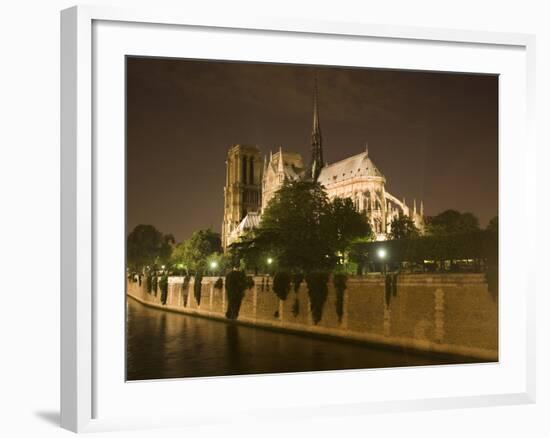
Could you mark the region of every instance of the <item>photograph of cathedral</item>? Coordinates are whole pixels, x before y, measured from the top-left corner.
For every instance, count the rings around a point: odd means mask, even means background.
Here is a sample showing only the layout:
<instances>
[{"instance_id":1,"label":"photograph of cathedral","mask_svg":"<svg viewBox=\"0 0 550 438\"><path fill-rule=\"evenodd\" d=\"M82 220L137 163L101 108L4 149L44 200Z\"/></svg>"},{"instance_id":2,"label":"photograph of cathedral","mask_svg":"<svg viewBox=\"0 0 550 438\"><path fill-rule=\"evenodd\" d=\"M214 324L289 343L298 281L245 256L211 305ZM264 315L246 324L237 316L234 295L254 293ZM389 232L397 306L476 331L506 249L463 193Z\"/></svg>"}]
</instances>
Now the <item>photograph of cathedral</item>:
<instances>
[{"instance_id":1,"label":"photograph of cathedral","mask_svg":"<svg viewBox=\"0 0 550 438\"><path fill-rule=\"evenodd\" d=\"M133 381L179 378L499 362L499 171L499 77L491 74L396 70L350 66L308 65L127 56L126 65L126 379Z\"/></svg>"}]
</instances>

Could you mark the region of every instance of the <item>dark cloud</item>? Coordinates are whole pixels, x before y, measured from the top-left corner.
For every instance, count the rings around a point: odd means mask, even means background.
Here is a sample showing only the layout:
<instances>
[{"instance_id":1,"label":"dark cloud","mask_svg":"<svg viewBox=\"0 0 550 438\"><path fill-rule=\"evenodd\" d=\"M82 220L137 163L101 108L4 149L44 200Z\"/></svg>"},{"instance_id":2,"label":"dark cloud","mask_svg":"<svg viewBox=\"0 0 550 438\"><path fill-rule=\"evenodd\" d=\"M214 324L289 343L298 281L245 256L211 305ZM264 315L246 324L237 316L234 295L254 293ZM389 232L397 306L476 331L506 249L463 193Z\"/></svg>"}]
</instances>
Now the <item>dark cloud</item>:
<instances>
[{"instance_id":1,"label":"dark cloud","mask_svg":"<svg viewBox=\"0 0 550 438\"><path fill-rule=\"evenodd\" d=\"M233 143L257 144L265 154L280 147L299 152L307 159L309 155L314 74L317 70L319 86L320 116L326 159L331 162L362 151L367 140L372 159L386 176L388 191L401 198L423 200L428 214L435 214L447 208L474 212L484 225L498 211L498 78L494 76L344 68L315 68L304 66L216 62L147 58L127 58L127 224L129 231L138 223L150 223L165 232L173 232L178 239L186 238L193 230L207 226L219 230L222 219L226 150Z\"/></svg>"}]
</instances>

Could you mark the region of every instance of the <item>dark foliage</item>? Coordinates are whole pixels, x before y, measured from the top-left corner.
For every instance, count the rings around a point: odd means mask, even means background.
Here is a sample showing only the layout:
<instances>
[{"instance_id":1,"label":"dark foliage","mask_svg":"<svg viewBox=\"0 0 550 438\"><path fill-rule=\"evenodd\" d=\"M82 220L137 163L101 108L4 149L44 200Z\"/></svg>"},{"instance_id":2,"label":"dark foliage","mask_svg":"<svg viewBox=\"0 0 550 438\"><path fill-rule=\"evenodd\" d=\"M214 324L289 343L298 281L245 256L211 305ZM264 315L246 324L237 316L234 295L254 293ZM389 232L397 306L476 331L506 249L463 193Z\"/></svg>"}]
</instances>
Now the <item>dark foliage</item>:
<instances>
[{"instance_id":1,"label":"dark foliage","mask_svg":"<svg viewBox=\"0 0 550 438\"><path fill-rule=\"evenodd\" d=\"M188 274L184 276L183 281L183 287L186 288L187 288L190 282L190 277L191 279L190 274L189 276Z\"/></svg>"},{"instance_id":2,"label":"dark foliage","mask_svg":"<svg viewBox=\"0 0 550 438\"><path fill-rule=\"evenodd\" d=\"M151 225L137 225L127 237L127 262L128 266L137 271L141 271L147 265L152 266L156 264L164 264L168 262L172 251L172 246L174 243L174 238L171 234L164 235Z\"/></svg>"},{"instance_id":3,"label":"dark foliage","mask_svg":"<svg viewBox=\"0 0 550 438\"><path fill-rule=\"evenodd\" d=\"M246 288L250 290L251 289L255 286L254 279L252 276L247 276L246 279Z\"/></svg>"},{"instance_id":4,"label":"dark foliage","mask_svg":"<svg viewBox=\"0 0 550 438\"><path fill-rule=\"evenodd\" d=\"M161 302L164 306L166 304L168 292L168 276L166 275L161 276L161 277L159 281L159 286L161 294L160 296Z\"/></svg>"},{"instance_id":5,"label":"dark foliage","mask_svg":"<svg viewBox=\"0 0 550 438\"><path fill-rule=\"evenodd\" d=\"M247 275L242 271L231 271L226 275L225 280L227 296L227 303L226 318L233 320L238 318L238 316L247 285Z\"/></svg>"},{"instance_id":6,"label":"dark foliage","mask_svg":"<svg viewBox=\"0 0 550 438\"><path fill-rule=\"evenodd\" d=\"M471 213L461 213L455 210L449 209L433 217L427 218L427 232L431 235L444 235L469 233L479 231L479 220Z\"/></svg>"},{"instance_id":7,"label":"dark foliage","mask_svg":"<svg viewBox=\"0 0 550 438\"><path fill-rule=\"evenodd\" d=\"M157 295L158 291L158 278L155 274L152 278L152 291L153 291L155 296Z\"/></svg>"},{"instance_id":8,"label":"dark foliage","mask_svg":"<svg viewBox=\"0 0 550 438\"><path fill-rule=\"evenodd\" d=\"M419 236L419 230L415 225L413 220L408 216L402 214L392 220L391 225L390 239L394 240L397 239L402 239L411 238Z\"/></svg>"},{"instance_id":9,"label":"dark foliage","mask_svg":"<svg viewBox=\"0 0 550 438\"><path fill-rule=\"evenodd\" d=\"M272 268L290 272L296 269L305 272L320 270L331 270L339 260L338 254L346 250L353 239L371 235L370 227L364 216L356 211L351 200L337 198L329 202L325 191L320 184L310 181L286 181L271 200L263 214L260 228L231 247L236 257L244 262L248 269L261 269L265 272L271 272ZM265 262L271 258L271 264L266 267Z\"/></svg>"},{"instance_id":10,"label":"dark foliage","mask_svg":"<svg viewBox=\"0 0 550 438\"><path fill-rule=\"evenodd\" d=\"M476 231L468 233L445 235L424 236L412 239L404 239L380 242L363 242L355 245L354 251L363 254L366 260L372 262L379 262L377 254L380 247L386 250L388 263L399 262L413 262L422 263L426 260L449 260L472 259L496 260L498 253L498 234L487 231Z\"/></svg>"},{"instance_id":11,"label":"dark foliage","mask_svg":"<svg viewBox=\"0 0 550 438\"><path fill-rule=\"evenodd\" d=\"M219 277L214 284L214 288L217 289L221 290L223 287L223 279L220 277Z\"/></svg>"},{"instance_id":12,"label":"dark foliage","mask_svg":"<svg viewBox=\"0 0 550 438\"><path fill-rule=\"evenodd\" d=\"M490 265L487 270L485 274L488 287L488 291L494 301L498 301L499 280L499 276L498 267L494 265Z\"/></svg>"},{"instance_id":13,"label":"dark foliage","mask_svg":"<svg viewBox=\"0 0 550 438\"><path fill-rule=\"evenodd\" d=\"M333 277L333 283L335 288L336 294L336 312L340 323L342 320L343 314L344 292L347 287L347 276L342 273L335 273Z\"/></svg>"},{"instance_id":14,"label":"dark foliage","mask_svg":"<svg viewBox=\"0 0 550 438\"><path fill-rule=\"evenodd\" d=\"M146 274L146 289L147 293L151 294L152 292L153 287L152 282L152 276L148 274L147 276Z\"/></svg>"},{"instance_id":15,"label":"dark foliage","mask_svg":"<svg viewBox=\"0 0 550 438\"><path fill-rule=\"evenodd\" d=\"M498 220L498 216L494 216L489 222L486 228L487 231L492 231L490 232L498 233L498 227L499 229Z\"/></svg>"},{"instance_id":16,"label":"dark foliage","mask_svg":"<svg viewBox=\"0 0 550 438\"><path fill-rule=\"evenodd\" d=\"M314 324L317 324L322 318L323 309L328 293L328 273L324 272L310 272L305 276L310 303L310 307Z\"/></svg>"},{"instance_id":17,"label":"dark foliage","mask_svg":"<svg viewBox=\"0 0 550 438\"><path fill-rule=\"evenodd\" d=\"M198 272L195 274L194 281L194 288L193 293L194 291L194 297L196 301L198 306L200 306L201 299L202 283L202 277L203 279L202 273Z\"/></svg>"},{"instance_id":18,"label":"dark foliage","mask_svg":"<svg viewBox=\"0 0 550 438\"><path fill-rule=\"evenodd\" d=\"M202 229L194 232L190 238L178 244L173 251L171 259L173 265L185 267L183 269L193 272L205 272L208 268L208 258L214 254L222 253L220 234L208 229Z\"/></svg>"},{"instance_id":19,"label":"dark foliage","mask_svg":"<svg viewBox=\"0 0 550 438\"><path fill-rule=\"evenodd\" d=\"M397 278L398 278L396 273L390 273L385 275L385 297L386 305L389 306L391 301L391 298L396 296L397 294Z\"/></svg>"},{"instance_id":20,"label":"dark foliage","mask_svg":"<svg viewBox=\"0 0 550 438\"><path fill-rule=\"evenodd\" d=\"M293 284L294 292L297 293L300 287L300 286L304 279L304 277L303 273L299 272L297 272L292 275L292 280Z\"/></svg>"},{"instance_id":21,"label":"dark foliage","mask_svg":"<svg viewBox=\"0 0 550 438\"><path fill-rule=\"evenodd\" d=\"M273 279L273 290L279 299L284 301L287 297L290 290L291 284L291 275L287 272L284 271L276 273Z\"/></svg>"}]
</instances>

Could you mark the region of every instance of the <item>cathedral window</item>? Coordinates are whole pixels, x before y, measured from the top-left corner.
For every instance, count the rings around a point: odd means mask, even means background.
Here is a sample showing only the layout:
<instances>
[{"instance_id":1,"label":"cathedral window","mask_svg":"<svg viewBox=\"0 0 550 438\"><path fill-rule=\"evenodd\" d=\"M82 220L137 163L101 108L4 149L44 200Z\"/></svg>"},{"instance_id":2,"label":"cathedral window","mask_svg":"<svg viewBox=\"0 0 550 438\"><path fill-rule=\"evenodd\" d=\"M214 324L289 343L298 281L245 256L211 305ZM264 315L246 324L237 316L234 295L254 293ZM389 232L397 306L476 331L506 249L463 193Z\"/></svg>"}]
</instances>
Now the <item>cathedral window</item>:
<instances>
[{"instance_id":1,"label":"cathedral window","mask_svg":"<svg viewBox=\"0 0 550 438\"><path fill-rule=\"evenodd\" d=\"M242 182L245 184L247 184L247 158L248 157L244 156L242 158Z\"/></svg>"}]
</instances>

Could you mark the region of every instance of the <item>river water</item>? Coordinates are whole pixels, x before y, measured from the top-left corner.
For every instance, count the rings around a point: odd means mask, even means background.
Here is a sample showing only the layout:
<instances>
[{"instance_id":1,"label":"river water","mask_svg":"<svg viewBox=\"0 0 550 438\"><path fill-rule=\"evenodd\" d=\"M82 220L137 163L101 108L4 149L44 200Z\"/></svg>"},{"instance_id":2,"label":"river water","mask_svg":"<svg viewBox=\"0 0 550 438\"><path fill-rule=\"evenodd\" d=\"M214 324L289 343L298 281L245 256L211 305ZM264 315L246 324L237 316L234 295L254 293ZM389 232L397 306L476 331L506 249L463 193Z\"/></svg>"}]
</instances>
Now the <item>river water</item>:
<instances>
[{"instance_id":1,"label":"river water","mask_svg":"<svg viewBox=\"0 0 550 438\"><path fill-rule=\"evenodd\" d=\"M462 363L469 362L464 359L437 357L416 354L405 350L391 350L328 339L322 339L261 329L165 311L148 307L128 297L127 308L127 380L136 380L271 373L314 371Z\"/></svg>"}]
</instances>

